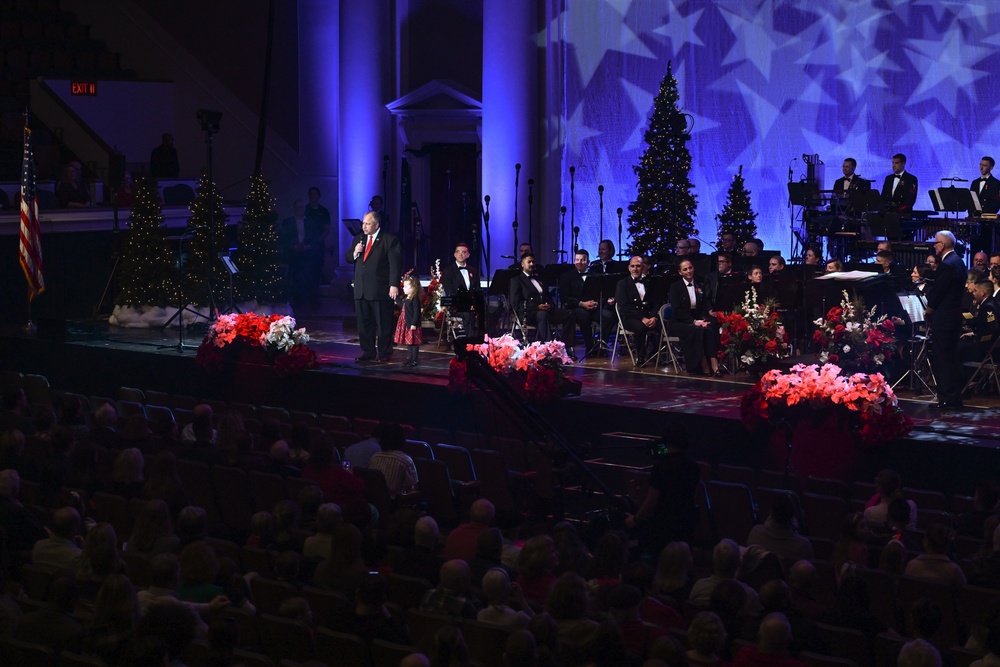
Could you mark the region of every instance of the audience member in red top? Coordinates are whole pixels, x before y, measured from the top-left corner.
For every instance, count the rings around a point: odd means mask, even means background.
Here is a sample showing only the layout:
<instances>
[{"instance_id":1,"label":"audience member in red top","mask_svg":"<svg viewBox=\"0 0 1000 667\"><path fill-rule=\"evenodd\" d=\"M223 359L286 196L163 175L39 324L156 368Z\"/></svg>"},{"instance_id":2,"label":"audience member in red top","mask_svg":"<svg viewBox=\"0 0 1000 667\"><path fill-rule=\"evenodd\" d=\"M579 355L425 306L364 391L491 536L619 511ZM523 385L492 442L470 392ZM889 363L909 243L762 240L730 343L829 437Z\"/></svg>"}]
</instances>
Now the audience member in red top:
<instances>
[{"instance_id":1,"label":"audience member in red top","mask_svg":"<svg viewBox=\"0 0 1000 667\"><path fill-rule=\"evenodd\" d=\"M313 580L314 585L323 589L336 591L352 598L368 570L361 555L362 535L357 527L349 523L339 523L333 530L329 555L317 568Z\"/></svg>"},{"instance_id":2,"label":"audience member in red top","mask_svg":"<svg viewBox=\"0 0 1000 667\"><path fill-rule=\"evenodd\" d=\"M495 514L495 507L489 500L482 498L472 502L469 513L469 521L461 524L449 533L444 550L444 558L448 560L459 559L470 561L476 556L476 546L479 535L492 524Z\"/></svg>"},{"instance_id":3,"label":"audience member in red top","mask_svg":"<svg viewBox=\"0 0 1000 667\"><path fill-rule=\"evenodd\" d=\"M682 630L686 629L687 625L682 615L673 607L652 596L655 571L650 565L642 561L637 561L627 565L622 572L622 583L634 586L643 592L644 596L639 608L640 619L666 629L675 628Z\"/></svg>"},{"instance_id":4,"label":"audience member in red top","mask_svg":"<svg viewBox=\"0 0 1000 667\"><path fill-rule=\"evenodd\" d=\"M607 598L611 616L618 624L623 634L626 651L630 660L636 661L644 659L648 654L654 642L660 638L667 635L668 631L660 627L643 622L640 617L639 611L643 596L641 591L636 587L626 584L622 584L615 587Z\"/></svg>"},{"instance_id":5,"label":"audience member in red top","mask_svg":"<svg viewBox=\"0 0 1000 667\"><path fill-rule=\"evenodd\" d=\"M734 667L805 667L805 663L789 657L788 650L791 640L791 627L786 617L778 612L766 616L760 626L758 643L754 646L744 646L737 654L733 662Z\"/></svg>"},{"instance_id":6,"label":"audience member in red top","mask_svg":"<svg viewBox=\"0 0 1000 667\"><path fill-rule=\"evenodd\" d=\"M315 444L308 466L302 471L302 478L314 482L322 490L325 501L334 503L341 507L344 520L359 526L365 526L371 519L371 510L364 497L364 481L352 473L345 470L335 462L333 442L324 438Z\"/></svg>"},{"instance_id":7,"label":"audience member in red top","mask_svg":"<svg viewBox=\"0 0 1000 667\"><path fill-rule=\"evenodd\" d=\"M688 630L688 641L690 648L686 654L688 664L692 667L729 667L730 663L719 656L727 639L725 627L718 615L710 611L703 611L695 615Z\"/></svg>"},{"instance_id":8,"label":"audience member in red top","mask_svg":"<svg viewBox=\"0 0 1000 667\"><path fill-rule=\"evenodd\" d=\"M554 572L559 563L552 538L546 535L541 535L529 539L523 546L518 556L518 575L517 582L529 603L539 607L543 606L556 580Z\"/></svg>"},{"instance_id":9,"label":"audience member in red top","mask_svg":"<svg viewBox=\"0 0 1000 667\"><path fill-rule=\"evenodd\" d=\"M815 592L819 584L819 576L814 565L810 562L803 560L796 563L789 569L788 582L792 598L791 607L798 613L814 621L821 621L829 610L817 599Z\"/></svg>"}]
</instances>

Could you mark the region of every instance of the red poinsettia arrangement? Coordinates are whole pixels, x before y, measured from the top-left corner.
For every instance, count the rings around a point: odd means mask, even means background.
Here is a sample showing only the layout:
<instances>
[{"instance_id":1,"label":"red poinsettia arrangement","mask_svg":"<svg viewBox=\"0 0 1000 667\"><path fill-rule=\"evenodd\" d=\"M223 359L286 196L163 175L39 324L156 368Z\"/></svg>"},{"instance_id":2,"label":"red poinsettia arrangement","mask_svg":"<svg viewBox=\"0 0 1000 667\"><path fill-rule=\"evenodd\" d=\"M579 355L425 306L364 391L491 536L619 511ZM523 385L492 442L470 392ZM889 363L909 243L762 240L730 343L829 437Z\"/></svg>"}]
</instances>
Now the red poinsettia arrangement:
<instances>
[{"instance_id":1,"label":"red poinsettia arrangement","mask_svg":"<svg viewBox=\"0 0 1000 667\"><path fill-rule=\"evenodd\" d=\"M821 363L834 363L864 372L873 372L881 368L896 352L895 323L885 315L876 317L876 307L866 310L861 299L851 299L845 290L840 305L830 308L825 317L815 321L817 328L813 335L813 343L817 350L817 357Z\"/></svg>"},{"instance_id":2,"label":"red poinsettia arrangement","mask_svg":"<svg viewBox=\"0 0 1000 667\"><path fill-rule=\"evenodd\" d=\"M756 289L751 289L747 294L745 301L730 314L720 313L716 316L720 326L720 349L718 353L719 359L732 358L742 367L749 369L762 369L767 362L790 355L789 339L785 329L776 310L776 301L771 299L762 304L756 304Z\"/></svg>"},{"instance_id":3,"label":"red poinsettia arrangement","mask_svg":"<svg viewBox=\"0 0 1000 667\"><path fill-rule=\"evenodd\" d=\"M573 363L566 353L564 344L557 341L535 342L525 347L516 339L508 334L498 338L486 337L483 344L466 346L468 351L479 353L495 371L509 378L511 382L529 400L540 404L570 393L579 393L579 384L566 377L566 367ZM472 388L467 373L467 363L455 357L449 364L449 390L455 393L466 393Z\"/></svg>"},{"instance_id":4,"label":"red poinsettia arrangement","mask_svg":"<svg viewBox=\"0 0 1000 667\"><path fill-rule=\"evenodd\" d=\"M251 313L222 315L214 323L196 353L196 363L207 370L217 371L222 369L226 361L239 361L253 363L272 363L278 375L289 375L317 366L316 353L307 346L309 337L304 328L296 329L294 317L278 315L262 315Z\"/></svg>"}]
</instances>

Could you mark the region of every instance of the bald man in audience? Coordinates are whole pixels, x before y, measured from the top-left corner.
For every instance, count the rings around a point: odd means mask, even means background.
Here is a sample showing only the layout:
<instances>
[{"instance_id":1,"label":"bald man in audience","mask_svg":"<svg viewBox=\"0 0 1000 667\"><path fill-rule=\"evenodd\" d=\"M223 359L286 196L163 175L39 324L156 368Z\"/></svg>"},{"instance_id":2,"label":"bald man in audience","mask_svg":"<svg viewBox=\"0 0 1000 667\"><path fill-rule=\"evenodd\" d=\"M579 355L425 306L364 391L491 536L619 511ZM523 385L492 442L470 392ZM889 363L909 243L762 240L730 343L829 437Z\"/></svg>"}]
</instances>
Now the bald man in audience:
<instances>
[{"instance_id":1,"label":"bald man in audience","mask_svg":"<svg viewBox=\"0 0 1000 667\"><path fill-rule=\"evenodd\" d=\"M758 634L758 643L753 646L745 646L739 650L733 661L733 667L806 667L804 663L788 656L792 636L791 627L786 615L779 613L773 613L767 615L761 622Z\"/></svg>"},{"instance_id":2,"label":"bald man in audience","mask_svg":"<svg viewBox=\"0 0 1000 667\"><path fill-rule=\"evenodd\" d=\"M469 512L469 521L461 524L449 533L443 553L445 559L461 559L468 562L475 558L477 541L480 534L491 526L495 516L495 507L489 500L482 498L473 502Z\"/></svg>"},{"instance_id":3,"label":"bald man in audience","mask_svg":"<svg viewBox=\"0 0 1000 667\"><path fill-rule=\"evenodd\" d=\"M32 564L58 571L75 571L81 551L82 540L79 535L81 524L81 519L77 510L71 507L64 507L55 511L47 531L49 536L36 542L32 549L31 558Z\"/></svg>"},{"instance_id":4,"label":"bald man in audience","mask_svg":"<svg viewBox=\"0 0 1000 667\"><path fill-rule=\"evenodd\" d=\"M446 561L440 568L440 584L425 594L420 604L420 610L444 614L456 618L475 619L481 606L472 588L471 579L471 570L465 561L458 559Z\"/></svg>"}]
</instances>

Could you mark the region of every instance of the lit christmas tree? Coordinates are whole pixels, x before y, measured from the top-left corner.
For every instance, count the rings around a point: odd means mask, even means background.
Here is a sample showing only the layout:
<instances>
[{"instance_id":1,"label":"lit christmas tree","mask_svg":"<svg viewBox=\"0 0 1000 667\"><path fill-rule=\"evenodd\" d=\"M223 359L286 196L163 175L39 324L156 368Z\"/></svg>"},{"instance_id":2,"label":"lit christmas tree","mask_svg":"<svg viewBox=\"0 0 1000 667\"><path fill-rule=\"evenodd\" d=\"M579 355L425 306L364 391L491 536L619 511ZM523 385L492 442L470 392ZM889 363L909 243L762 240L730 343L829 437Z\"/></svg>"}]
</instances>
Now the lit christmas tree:
<instances>
[{"instance_id":1,"label":"lit christmas tree","mask_svg":"<svg viewBox=\"0 0 1000 667\"><path fill-rule=\"evenodd\" d=\"M176 249L169 246L164 238L162 209L158 186L154 178L140 176L136 183L134 199L128 223L129 230L122 257L117 304L132 306L147 305L164 306L176 303L178 299L176 273Z\"/></svg>"},{"instance_id":2,"label":"lit christmas tree","mask_svg":"<svg viewBox=\"0 0 1000 667\"><path fill-rule=\"evenodd\" d=\"M687 118L678 107L679 96L677 82L668 63L668 71L661 83L645 138L648 145L641 158L640 164L632 167L638 178L638 198L629 205L629 232L632 238L631 253L653 255L672 251L678 239L685 239L696 233L694 226L694 215L697 203L689 176L692 159L686 143L691 139Z\"/></svg>"},{"instance_id":3,"label":"lit christmas tree","mask_svg":"<svg viewBox=\"0 0 1000 667\"><path fill-rule=\"evenodd\" d=\"M234 300L241 302L256 300L259 304L276 303L285 300L279 266L280 258L277 224L278 216L266 182L261 175L255 174L251 179L251 186L238 237L239 248L234 259L240 271L234 277Z\"/></svg>"},{"instance_id":4,"label":"lit christmas tree","mask_svg":"<svg viewBox=\"0 0 1000 667\"><path fill-rule=\"evenodd\" d=\"M755 222L757 214L751 209L750 200L750 191L746 189L741 165L738 172L734 177L728 192L727 201L721 213L716 216L718 224L718 236L720 245L723 233L731 233L736 237L736 249L742 249L745 243L757 237L757 227Z\"/></svg>"},{"instance_id":5,"label":"lit christmas tree","mask_svg":"<svg viewBox=\"0 0 1000 667\"><path fill-rule=\"evenodd\" d=\"M222 206L222 202L214 182L209 181L208 176L203 174L199 180L196 190L196 198L189 204L192 215L188 222L189 226L195 230L191 236L189 256L185 268L186 292L193 304L208 305L210 294L215 296L215 306L224 306L225 299L221 298L224 289L228 289L229 279L228 271L218 256L219 252L228 250L226 235L226 222L228 217Z\"/></svg>"}]
</instances>

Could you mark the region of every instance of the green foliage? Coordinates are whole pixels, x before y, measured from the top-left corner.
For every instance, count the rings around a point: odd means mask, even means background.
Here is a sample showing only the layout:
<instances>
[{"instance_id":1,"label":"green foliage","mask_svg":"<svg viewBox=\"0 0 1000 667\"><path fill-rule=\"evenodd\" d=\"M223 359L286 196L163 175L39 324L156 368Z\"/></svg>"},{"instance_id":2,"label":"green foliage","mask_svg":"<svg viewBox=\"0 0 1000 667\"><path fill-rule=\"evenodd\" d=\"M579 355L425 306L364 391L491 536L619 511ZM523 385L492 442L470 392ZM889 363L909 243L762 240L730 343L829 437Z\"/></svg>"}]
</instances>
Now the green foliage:
<instances>
[{"instance_id":1,"label":"green foliage","mask_svg":"<svg viewBox=\"0 0 1000 667\"><path fill-rule=\"evenodd\" d=\"M275 303L285 299L280 270L280 251L278 233L278 217L267 183L261 175L255 174L251 179L251 186L238 235L238 250L234 259L240 271L234 277L234 301L243 302L254 299L261 303Z\"/></svg>"},{"instance_id":2,"label":"green foliage","mask_svg":"<svg viewBox=\"0 0 1000 667\"><path fill-rule=\"evenodd\" d=\"M716 216L718 224L718 236L720 244L723 233L733 233L736 239L736 248L741 250L745 243L757 237L757 227L755 222L757 215L751 208L750 197L750 191L746 189L741 166L739 171L734 177L728 192L727 201L721 213Z\"/></svg>"},{"instance_id":3,"label":"green foliage","mask_svg":"<svg viewBox=\"0 0 1000 667\"><path fill-rule=\"evenodd\" d=\"M697 202L689 176L692 160L687 144L691 137L688 130L688 120L678 107L679 94L676 80L669 62L667 72L661 83L645 138L647 147L639 163L633 169L638 178L638 198L629 204L629 232L632 238L631 253L652 255L672 251L678 239L685 239L697 233L694 227L694 218Z\"/></svg>"},{"instance_id":4,"label":"green foliage","mask_svg":"<svg viewBox=\"0 0 1000 667\"><path fill-rule=\"evenodd\" d=\"M196 190L196 197L190 204L192 216L189 220L189 226L195 230L191 235L190 248L185 270L186 291L192 303L206 306L209 302L210 286L217 305L222 305L220 297L223 289L228 289L229 277L227 269L218 257L219 252L228 249L226 242L226 222L228 217L222 206L222 200L215 185L204 173L199 180Z\"/></svg>"},{"instance_id":5,"label":"green foliage","mask_svg":"<svg viewBox=\"0 0 1000 667\"><path fill-rule=\"evenodd\" d=\"M176 304L178 297L175 262L177 248L169 245L164 237L162 208L157 182L151 177L137 178L134 200L128 222L128 232L121 260L121 268L119 278L119 292L115 302L119 305L137 306L146 304L160 306Z\"/></svg>"}]
</instances>

